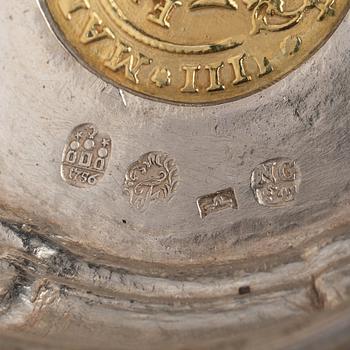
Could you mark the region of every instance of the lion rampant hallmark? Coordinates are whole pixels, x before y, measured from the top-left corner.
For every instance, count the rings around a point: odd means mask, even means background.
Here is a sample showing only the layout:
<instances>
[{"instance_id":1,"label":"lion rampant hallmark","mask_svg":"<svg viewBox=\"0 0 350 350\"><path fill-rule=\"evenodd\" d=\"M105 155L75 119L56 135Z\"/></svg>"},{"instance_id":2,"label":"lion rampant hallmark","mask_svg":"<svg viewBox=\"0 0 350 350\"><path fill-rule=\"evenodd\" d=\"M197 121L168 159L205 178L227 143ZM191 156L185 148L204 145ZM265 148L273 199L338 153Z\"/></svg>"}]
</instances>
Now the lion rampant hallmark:
<instances>
[{"instance_id":1,"label":"lion rampant hallmark","mask_svg":"<svg viewBox=\"0 0 350 350\"><path fill-rule=\"evenodd\" d=\"M166 153L153 151L143 155L135 162L130 165L125 176L124 187L124 194L129 195L131 205L141 210L147 206L151 201L170 199L176 188L177 182L177 172L178 172L175 161L169 157Z\"/></svg>"}]
</instances>

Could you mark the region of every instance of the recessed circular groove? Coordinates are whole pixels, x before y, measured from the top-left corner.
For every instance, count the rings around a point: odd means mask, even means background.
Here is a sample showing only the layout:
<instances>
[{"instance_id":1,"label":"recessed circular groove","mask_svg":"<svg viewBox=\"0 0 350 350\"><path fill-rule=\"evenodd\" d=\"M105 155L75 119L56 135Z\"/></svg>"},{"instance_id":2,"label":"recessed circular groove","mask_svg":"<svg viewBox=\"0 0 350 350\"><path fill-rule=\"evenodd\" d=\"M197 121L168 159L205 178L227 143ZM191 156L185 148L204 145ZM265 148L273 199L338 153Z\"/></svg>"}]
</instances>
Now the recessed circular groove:
<instances>
[{"instance_id":1,"label":"recessed circular groove","mask_svg":"<svg viewBox=\"0 0 350 350\"><path fill-rule=\"evenodd\" d=\"M30 230L23 231L23 225L7 225L11 229L12 234L20 238L24 245L25 253L16 250L8 251L6 261L10 264L21 268L24 273L34 279L44 276L53 283L71 288L83 289L97 296L113 297L136 300L154 305L161 305L176 300L177 304L195 303L197 308L202 304L207 308L211 303L224 305L228 299L233 300L244 295L254 298L265 297L278 292L286 292L290 289L301 288L311 289L311 281L319 275L340 266L345 266L350 262L348 252L350 248L349 225L345 225L335 230L325 233L317 238L325 243L315 252L308 252L308 245L297 248L302 255L294 261L287 255L273 266L267 267L266 260L261 271L240 268L234 273L226 273L222 275L215 273L207 276L193 275L191 279L185 278L157 277L150 275L141 275L129 272L125 270L82 260L77 256L61 247L51 240L44 238ZM41 249L50 252L50 256L42 258ZM318 256L324 257L320 263ZM290 275L294 276L291 282Z\"/></svg>"},{"instance_id":2,"label":"recessed circular groove","mask_svg":"<svg viewBox=\"0 0 350 350\"><path fill-rule=\"evenodd\" d=\"M42 350L35 342L45 343L44 350L57 347L64 350L74 343L77 348L114 349L117 343L126 350L156 350L268 349L288 350L293 346L308 350L307 343L334 345L349 334L350 317L346 314L350 283L349 158L349 97L348 17L318 53L282 82L247 99L222 106L200 108L168 106L142 99L115 89L80 67L57 43L31 0L4 2L1 41L3 68L1 72L0 144L0 314L0 344L7 344L9 338L25 341L28 349ZM197 74L194 96L222 96L230 89L240 90L257 80L268 81L280 66L268 57L260 62L267 70L265 77L256 77L255 51L242 59L247 80L233 87L234 71L224 55L240 53L248 47L244 45L219 52L192 56L184 70L143 65L138 75L139 87L146 80L156 93L170 91L178 78L182 84L187 74ZM116 38L133 47L137 41L145 50L144 55L153 51L171 53L147 46L119 31L111 16L96 5L107 5L107 1L73 0L76 5L93 4L90 8L103 21L86 32L90 11L76 10L63 22L78 34L87 33L83 41L93 38L96 33L110 37L81 47L92 47L92 54L110 58L111 53L105 44L122 45L109 35L106 24ZM261 53L267 42L272 43L287 61L301 59L309 38L300 31L306 22L323 38L317 26L338 22L337 14L317 22L318 8L310 8L292 29L255 36L276 38L287 33L292 35L276 43L272 40L261 41ZM244 2L213 0L226 8L220 8L220 28L194 37L189 44L201 44L228 37L224 24L229 19L252 13ZM137 16L136 8L148 15L155 2L118 0L125 14L136 27L142 28L149 19ZM181 28L201 28L177 14L186 14L191 1L183 3L169 18L171 26L182 21ZM164 35L149 28L145 32L161 40L186 45L186 38L164 29ZM192 13L198 19L209 16L217 9L205 7ZM283 3L286 11L303 4L304 0ZM348 3L336 0L336 10L341 11ZM71 4L71 0L46 0L55 4ZM62 27L60 40L65 41L67 28ZM195 0L195 4L209 4L212 0ZM124 76L124 66L113 75ZM207 91L211 73L213 91ZM57 28L62 23L51 21ZM131 53L127 47L123 57Z\"/></svg>"}]
</instances>

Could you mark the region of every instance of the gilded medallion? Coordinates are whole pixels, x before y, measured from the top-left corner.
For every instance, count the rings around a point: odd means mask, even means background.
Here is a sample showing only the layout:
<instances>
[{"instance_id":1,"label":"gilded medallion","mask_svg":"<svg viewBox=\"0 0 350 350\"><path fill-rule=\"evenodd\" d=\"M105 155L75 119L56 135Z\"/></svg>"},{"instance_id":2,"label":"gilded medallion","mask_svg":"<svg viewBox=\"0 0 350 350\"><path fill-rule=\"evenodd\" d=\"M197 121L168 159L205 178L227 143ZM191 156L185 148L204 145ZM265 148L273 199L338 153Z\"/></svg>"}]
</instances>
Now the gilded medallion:
<instances>
[{"instance_id":1,"label":"gilded medallion","mask_svg":"<svg viewBox=\"0 0 350 350\"><path fill-rule=\"evenodd\" d=\"M73 55L88 68L109 82L123 89L155 99L182 104L215 104L243 97L269 86L297 67L311 55L329 36L349 9L349 0L137 0L39 0L43 13L57 36Z\"/></svg>"}]
</instances>

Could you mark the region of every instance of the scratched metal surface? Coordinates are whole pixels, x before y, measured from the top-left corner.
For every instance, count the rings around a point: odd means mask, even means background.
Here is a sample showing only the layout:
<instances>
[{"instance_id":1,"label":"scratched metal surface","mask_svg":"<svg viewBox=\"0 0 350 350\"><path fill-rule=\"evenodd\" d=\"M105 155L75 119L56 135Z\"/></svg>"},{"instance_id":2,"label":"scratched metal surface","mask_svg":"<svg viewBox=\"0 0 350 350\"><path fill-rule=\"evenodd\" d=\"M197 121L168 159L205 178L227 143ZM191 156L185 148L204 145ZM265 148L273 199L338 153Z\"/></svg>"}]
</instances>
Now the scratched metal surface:
<instances>
[{"instance_id":1,"label":"scratched metal surface","mask_svg":"<svg viewBox=\"0 0 350 350\"><path fill-rule=\"evenodd\" d=\"M349 127L347 115L350 91L344 81L349 69L348 63L349 50L345 38L349 33L348 18L321 51L296 72L275 86L247 99L222 106L201 108L184 108L155 103L126 94L124 103L118 91L109 87L82 68L66 54L48 30L35 4L24 2L19 5L4 3L1 11L6 30L1 34L2 51L1 118L1 181L7 205L15 208L20 207L31 215L60 224L62 239L80 242L114 256L137 260L173 264L201 263L210 260L222 262L245 257L246 250L237 246L236 241L263 239L267 233L279 234L289 227L297 228L332 213L339 203L349 197L348 182L350 142L347 133ZM97 124L101 132L108 132L114 142L114 148L106 176L98 186L83 191L69 186L61 180L59 168L65 142L73 127L86 122ZM124 179L128 166L148 151L164 151L175 159L179 169L179 183L176 193L168 204L156 203L143 212L136 211L122 194ZM302 182L297 202L291 207L274 210L259 206L252 195L250 187L250 175L255 166L266 160L277 157L288 157L297 160L302 172ZM205 221L199 217L195 201L196 197L232 186L237 194L239 208L236 212L226 211L207 217Z\"/></svg>"},{"instance_id":2,"label":"scratched metal surface","mask_svg":"<svg viewBox=\"0 0 350 350\"><path fill-rule=\"evenodd\" d=\"M308 315L317 309L338 307L347 297L350 248L348 235L350 188L349 182L350 162L349 114L350 88L347 78L350 72L350 19L348 15L333 36L317 54L296 71L274 86L243 100L215 107L177 107L146 100L112 88L84 69L68 55L49 31L34 1L24 0L20 2L2 2L0 10L1 29L0 34L0 162L1 264L0 297L10 302L1 309L2 330L21 329L35 336L57 339L64 335L68 343L77 336L82 347L103 345L107 349L120 342L119 348L133 349L141 343L147 348L158 349L168 340L169 349L214 347L234 332L277 320ZM106 173L96 186L85 188L70 187L60 176L62 153L67 139L74 128L83 123L94 123L101 133L107 133L114 144ZM151 151L166 152L176 162L178 183L170 201L154 200L143 211L131 206L128 195L123 194L125 176L130 166L144 154ZM300 189L292 205L278 208L265 207L258 204L250 187L251 173L260 163L280 157L295 160L300 168ZM196 203L197 198L227 188L234 188L238 209L228 208L201 218ZM237 346L250 346L247 335ZM92 330L97 330L93 341L86 338Z\"/></svg>"}]
</instances>

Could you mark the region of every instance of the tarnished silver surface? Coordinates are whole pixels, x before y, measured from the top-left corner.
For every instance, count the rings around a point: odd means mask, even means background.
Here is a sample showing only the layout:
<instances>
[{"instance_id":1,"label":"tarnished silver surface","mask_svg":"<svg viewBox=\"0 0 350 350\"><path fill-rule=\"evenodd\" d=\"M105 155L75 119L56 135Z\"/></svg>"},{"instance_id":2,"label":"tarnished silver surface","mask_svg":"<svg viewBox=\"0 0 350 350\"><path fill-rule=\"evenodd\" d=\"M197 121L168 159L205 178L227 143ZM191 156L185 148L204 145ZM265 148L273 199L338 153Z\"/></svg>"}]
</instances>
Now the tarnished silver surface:
<instances>
[{"instance_id":1,"label":"tarnished silver surface","mask_svg":"<svg viewBox=\"0 0 350 350\"><path fill-rule=\"evenodd\" d=\"M301 325L316 310L335 307L346 300L350 284L349 275L350 149L349 126L350 20L348 15L333 36L315 56L288 77L267 90L235 103L206 108L178 107L149 101L112 88L85 70L66 53L49 31L34 1L24 0L20 2L2 2L0 9L2 28L0 32L0 216L3 224L0 229L0 328L12 340L11 331L22 330L20 337L35 342L41 336L47 348L64 336L61 348L68 347L74 339L81 348L92 348L149 349L208 348L261 348L248 335L265 325L273 333L274 321L299 320ZM107 133L113 144L104 176L93 186L74 187L61 177L62 154L75 127L88 123L94 124L101 133ZM285 205L274 207L259 204L251 187L252 172L261 164L277 158L288 159L298 167L298 193ZM235 192L236 207L224 197L215 199L212 194L230 188ZM198 205L198 198L208 198L210 215L203 215ZM286 328L290 334L296 332L292 325Z\"/></svg>"},{"instance_id":2,"label":"tarnished silver surface","mask_svg":"<svg viewBox=\"0 0 350 350\"><path fill-rule=\"evenodd\" d=\"M6 205L23 210L30 216L59 225L60 240L77 242L84 241L84 246L101 251L110 256L155 263L180 264L184 265L214 261L221 263L247 257L248 249L234 243L248 239L263 240L267 232L281 236L280 243L286 244L282 237L288 237L288 244L295 244L283 231L289 227L297 228L333 213L339 202L349 197L347 189L349 167L348 110L349 91L346 84L348 51L346 38L349 32L347 19L323 50L290 77L264 92L238 102L216 107L196 108L182 108L151 102L125 93L126 107L117 90L110 88L78 65L67 55L49 32L35 4L29 2L18 5L4 3L2 7L2 19L7 23L2 37L1 132L1 186ZM100 130L107 130L115 145L105 177L95 188L84 190L73 188L61 180L59 171L62 153L67 137L76 126L87 122L96 124ZM125 174L130 165L142 155L153 150L169 153L177 163L179 183L170 203L157 202L142 214L136 211L122 194ZM296 161L302 172L300 192L293 206L276 210L263 208L256 203L250 187L251 172L259 163L278 157L286 157ZM235 188L240 209L233 213L225 211L204 221L199 217L195 198L229 186ZM278 252L282 245L276 244L272 249ZM202 243L193 245L196 240Z\"/></svg>"}]
</instances>

